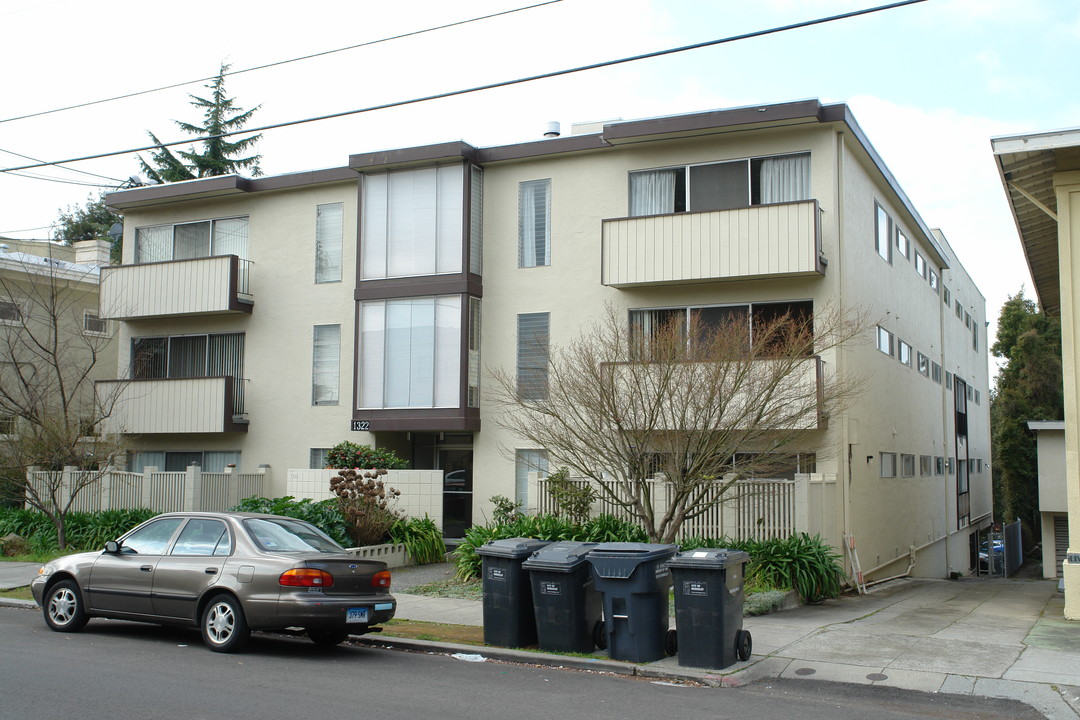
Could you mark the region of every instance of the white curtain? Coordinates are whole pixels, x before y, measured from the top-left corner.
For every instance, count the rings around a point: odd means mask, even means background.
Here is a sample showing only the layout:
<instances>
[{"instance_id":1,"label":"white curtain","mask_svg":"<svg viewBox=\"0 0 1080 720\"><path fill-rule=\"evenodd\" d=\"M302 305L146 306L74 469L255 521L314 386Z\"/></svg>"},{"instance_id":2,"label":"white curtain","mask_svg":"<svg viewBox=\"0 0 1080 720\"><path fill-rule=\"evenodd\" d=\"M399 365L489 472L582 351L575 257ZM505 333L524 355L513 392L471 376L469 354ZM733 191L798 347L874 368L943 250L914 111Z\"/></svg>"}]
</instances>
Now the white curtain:
<instances>
[{"instance_id":1,"label":"white curtain","mask_svg":"<svg viewBox=\"0 0 1080 720\"><path fill-rule=\"evenodd\" d=\"M315 282L319 283L340 281L342 277L343 215L343 203L317 205L316 216Z\"/></svg>"},{"instance_id":2,"label":"white curtain","mask_svg":"<svg viewBox=\"0 0 1080 720\"><path fill-rule=\"evenodd\" d=\"M761 163L760 180L761 203L765 204L806 200L810 198L810 154L805 154L765 158Z\"/></svg>"},{"instance_id":3,"label":"white curtain","mask_svg":"<svg viewBox=\"0 0 1080 720\"><path fill-rule=\"evenodd\" d=\"M533 267L549 265L550 235L550 179L519 182L519 267Z\"/></svg>"},{"instance_id":4,"label":"white curtain","mask_svg":"<svg viewBox=\"0 0 1080 720\"><path fill-rule=\"evenodd\" d=\"M312 383L312 401L314 405L337 405L339 400L340 325L314 325L313 342Z\"/></svg>"},{"instance_id":5,"label":"white curtain","mask_svg":"<svg viewBox=\"0 0 1080 720\"><path fill-rule=\"evenodd\" d=\"M212 254L216 256L229 255L235 255L242 259L247 259L248 223L247 217L221 219L214 221Z\"/></svg>"},{"instance_id":6,"label":"white curtain","mask_svg":"<svg viewBox=\"0 0 1080 720\"><path fill-rule=\"evenodd\" d=\"M172 225L150 227L142 227L137 229L136 234L135 263L146 263L166 261L172 260Z\"/></svg>"},{"instance_id":7,"label":"white curtain","mask_svg":"<svg viewBox=\"0 0 1080 720\"><path fill-rule=\"evenodd\" d=\"M675 169L651 171L637 172L630 174L630 215L635 217L648 215L665 214L674 212L676 178L676 173L684 171Z\"/></svg>"}]
</instances>

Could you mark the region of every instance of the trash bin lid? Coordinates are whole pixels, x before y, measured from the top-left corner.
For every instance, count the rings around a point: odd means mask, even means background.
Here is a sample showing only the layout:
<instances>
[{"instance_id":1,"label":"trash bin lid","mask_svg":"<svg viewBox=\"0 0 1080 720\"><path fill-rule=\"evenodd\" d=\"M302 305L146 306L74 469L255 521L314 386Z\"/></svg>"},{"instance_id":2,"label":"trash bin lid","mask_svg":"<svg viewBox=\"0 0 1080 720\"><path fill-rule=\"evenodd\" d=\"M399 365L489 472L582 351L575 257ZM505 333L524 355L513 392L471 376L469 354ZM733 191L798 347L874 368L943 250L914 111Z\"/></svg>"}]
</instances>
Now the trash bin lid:
<instances>
[{"instance_id":1,"label":"trash bin lid","mask_svg":"<svg viewBox=\"0 0 1080 720\"><path fill-rule=\"evenodd\" d=\"M677 545L659 544L615 542L611 543L601 543L588 554L587 558L597 575L604 578L629 578L638 566L649 561L664 560L672 556L678 549Z\"/></svg>"},{"instance_id":2,"label":"trash bin lid","mask_svg":"<svg viewBox=\"0 0 1080 720\"><path fill-rule=\"evenodd\" d=\"M512 558L517 559L527 557L539 549L548 545L551 541L540 540L529 538L518 537L491 541L476 549L476 553L482 556Z\"/></svg>"},{"instance_id":3,"label":"trash bin lid","mask_svg":"<svg viewBox=\"0 0 1080 720\"><path fill-rule=\"evenodd\" d=\"M751 557L745 551L726 549L703 548L678 553L667 562L668 567L675 568L695 568L724 569L737 563L747 563Z\"/></svg>"},{"instance_id":4,"label":"trash bin lid","mask_svg":"<svg viewBox=\"0 0 1080 720\"><path fill-rule=\"evenodd\" d=\"M599 544L594 542L580 542L562 541L553 543L533 553L529 559L522 563L522 567L528 570L543 570L568 573L585 563L587 554Z\"/></svg>"}]
</instances>

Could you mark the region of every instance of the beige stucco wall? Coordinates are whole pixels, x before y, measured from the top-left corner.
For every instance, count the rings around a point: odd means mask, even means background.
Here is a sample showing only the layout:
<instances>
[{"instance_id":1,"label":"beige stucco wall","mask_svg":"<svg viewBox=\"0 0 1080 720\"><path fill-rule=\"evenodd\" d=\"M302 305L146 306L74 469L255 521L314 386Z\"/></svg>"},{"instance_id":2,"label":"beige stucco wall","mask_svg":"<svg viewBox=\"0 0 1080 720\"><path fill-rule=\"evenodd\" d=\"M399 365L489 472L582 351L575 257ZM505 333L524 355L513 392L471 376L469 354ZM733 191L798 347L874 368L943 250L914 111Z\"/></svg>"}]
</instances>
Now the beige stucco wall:
<instances>
[{"instance_id":1,"label":"beige stucco wall","mask_svg":"<svg viewBox=\"0 0 1080 720\"><path fill-rule=\"evenodd\" d=\"M134 448L146 450L205 450L242 451L240 471L251 472L263 463L271 466L268 495L285 495L288 468L308 468L310 448L330 447L344 440L373 444L370 434L350 432L350 400L353 390L354 303L352 297L356 253L357 183L341 182L280 191L238 195L219 199L177 203L125 212L125 263L133 260L135 227L150 225L249 215L248 256L252 262L251 289L254 299L253 313L142 320L125 323L121 339L119 365L122 373L130 364L131 337L196 333L245 332L246 409L250 421L248 433L145 435L133 439ZM341 324L341 339L339 405L311 405L313 325ZM316 205L336 202L344 203L344 233L341 282L314 283Z\"/></svg>"}]
</instances>

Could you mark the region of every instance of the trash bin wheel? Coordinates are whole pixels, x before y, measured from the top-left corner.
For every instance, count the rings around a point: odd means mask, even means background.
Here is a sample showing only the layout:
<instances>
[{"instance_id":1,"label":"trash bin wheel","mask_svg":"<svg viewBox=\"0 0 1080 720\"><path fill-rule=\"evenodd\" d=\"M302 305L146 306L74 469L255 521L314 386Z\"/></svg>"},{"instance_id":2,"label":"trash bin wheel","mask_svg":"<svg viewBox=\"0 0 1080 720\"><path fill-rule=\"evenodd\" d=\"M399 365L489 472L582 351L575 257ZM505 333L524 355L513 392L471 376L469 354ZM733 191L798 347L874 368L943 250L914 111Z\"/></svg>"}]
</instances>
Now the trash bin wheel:
<instances>
[{"instance_id":1,"label":"trash bin wheel","mask_svg":"<svg viewBox=\"0 0 1080 720\"><path fill-rule=\"evenodd\" d=\"M601 650L606 650L608 646L605 624L603 620L598 620L595 624L593 630L593 642L596 647Z\"/></svg>"},{"instance_id":2,"label":"trash bin wheel","mask_svg":"<svg viewBox=\"0 0 1080 720\"><path fill-rule=\"evenodd\" d=\"M664 649L667 656L676 656L678 649L677 631L674 629L668 629L665 640L665 645Z\"/></svg>"},{"instance_id":3,"label":"trash bin wheel","mask_svg":"<svg viewBox=\"0 0 1080 720\"><path fill-rule=\"evenodd\" d=\"M750 632L745 630L739 629L735 636L735 646L736 654L741 661L746 661L750 659L752 651L752 638Z\"/></svg>"}]
</instances>

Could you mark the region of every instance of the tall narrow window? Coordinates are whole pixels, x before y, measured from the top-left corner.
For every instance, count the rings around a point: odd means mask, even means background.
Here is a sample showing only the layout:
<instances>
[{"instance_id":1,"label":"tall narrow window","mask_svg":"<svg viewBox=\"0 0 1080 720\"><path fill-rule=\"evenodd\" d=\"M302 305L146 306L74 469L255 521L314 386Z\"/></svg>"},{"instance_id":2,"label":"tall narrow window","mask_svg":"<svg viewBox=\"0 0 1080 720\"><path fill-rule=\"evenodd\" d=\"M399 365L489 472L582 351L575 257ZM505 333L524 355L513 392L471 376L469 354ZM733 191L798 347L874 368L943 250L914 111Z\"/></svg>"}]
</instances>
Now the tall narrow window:
<instances>
[{"instance_id":1,"label":"tall narrow window","mask_svg":"<svg viewBox=\"0 0 1080 720\"><path fill-rule=\"evenodd\" d=\"M518 314L517 363L518 391L523 399L528 400L546 399L548 392L548 360L550 321L549 313Z\"/></svg>"},{"instance_id":2,"label":"tall narrow window","mask_svg":"<svg viewBox=\"0 0 1080 720\"><path fill-rule=\"evenodd\" d=\"M878 326L876 330L876 347L882 352L891 356L894 354L893 344L894 346L894 337L892 333L885 329Z\"/></svg>"},{"instance_id":3,"label":"tall narrow window","mask_svg":"<svg viewBox=\"0 0 1080 720\"><path fill-rule=\"evenodd\" d=\"M315 283L337 282L342 280L343 213L343 202L317 205L316 212L315 274Z\"/></svg>"},{"instance_id":4,"label":"tall narrow window","mask_svg":"<svg viewBox=\"0 0 1080 720\"><path fill-rule=\"evenodd\" d=\"M337 405L339 401L340 325L314 325L313 342L312 385L312 405Z\"/></svg>"},{"instance_id":5,"label":"tall narrow window","mask_svg":"<svg viewBox=\"0 0 1080 720\"><path fill-rule=\"evenodd\" d=\"M470 202L471 206L470 221L469 269L472 274L482 275L483 241L482 225L483 219L483 172L481 168L474 166L471 169L471 180L470 184L471 194Z\"/></svg>"},{"instance_id":6,"label":"tall narrow window","mask_svg":"<svg viewBox=\"0 0 1080 720\"><path fill-rule=\"evenodd\" d=\"M475 408L480 405L480 362L481 302L480 298L470 297L469 302L468 335L468 389L467 406Z\"/></svg>"},{"instance_id":7,"label":"tall narrow window","mask_svg":"<svg viewBox=\"0 0 1080 720\"><path fill-rule=\"evenodd\" d=\"M530 509L528 490L528 476L529 472L535 472L542 476L546 476L548 471L548 454L546 450L532 449L518 449L515 453L515 501L523 508Z\"/></svg>"},{"instance_id":8,"label":"tall narrow window","mask_svg":"<svg viewBox=\"0 0 1080 720\"><path fill-rule=\"evenodd\" d=\"M896 246L899 253L905 258L909 258L910 252L910 244L907 237L901 230L897 229L896 236Z\"/></svg>"},{"instance_id":9,"label":"tall narrow window","mask_svg":"<svg viewBox=\"0 0 1080 720\"><path fill-rule=\"evenodd\" d=\"M891 221L885 210L881 206L876 206L875 225L875 242L877 253L885 260L892 263L892 243L890 242L891 230Z\"/></svg>"},{"instance_id":10,"label":"tall narrow window","mask_svg":"<svg viewBox=\"0 0 1080 720\"><path fill-rule=\"evenodd\" d=\"M551 183L549 179L521 182L519 186L519 267L534 267L550 265L550 211Z\"/></svg>"}]
</instances>

